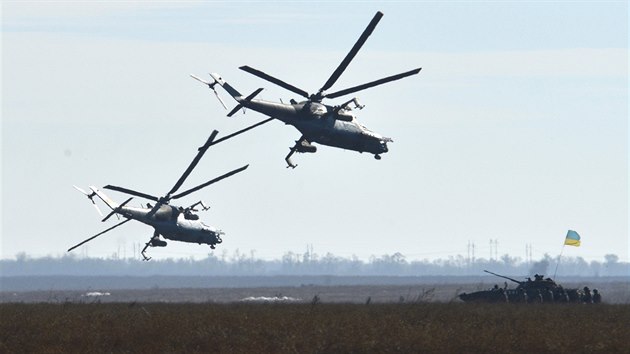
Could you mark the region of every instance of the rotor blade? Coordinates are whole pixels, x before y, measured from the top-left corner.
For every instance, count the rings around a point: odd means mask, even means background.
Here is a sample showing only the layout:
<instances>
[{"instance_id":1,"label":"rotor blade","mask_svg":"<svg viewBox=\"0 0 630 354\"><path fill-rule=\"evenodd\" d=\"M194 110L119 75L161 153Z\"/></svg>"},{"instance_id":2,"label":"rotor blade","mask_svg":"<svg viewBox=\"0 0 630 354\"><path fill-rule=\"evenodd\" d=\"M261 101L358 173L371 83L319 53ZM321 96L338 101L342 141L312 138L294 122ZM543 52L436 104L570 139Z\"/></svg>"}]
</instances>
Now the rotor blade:
<instances>
[{"instance_id":1,"label":"rotor blade","mask_svg":"<svg viewBox=\"0 0 630 354\"><path fill-rule=\"evenodd\" d=\"M108 185L103 187L104 189L108 189L128 194L147 199L157 201L159 200L159 198L154 196L139 192L129 189L121 187L110 185Z\"/></svg>"},{"instance_id":2,"label":"rotor blade","mask_svg":"<svg viewBox=\"0 0 630 354\"><path fill-rule=\"evenodd\" d=\"M337 68L333 73L326 83L320 88L319 92L322 92L330 88L338 79L361 48L362 46L371 34L384 14L379 11L375 15L362 34L354 45L350 51Z\"/></svg>"},{"instance_id":3,"label":"rotor blade","mask_svg":"<svg viewBox=\"0 0 630 354\"><path fill-rule=\"evenodd\" d=\"M235 136L250 130L266 123L276 119L272 117L264 120L248 127L226 136L216 140L211 143L211 146L219 143Z\"/></svg>"},{"instance_id":4,"label":"rotor blade","mask_svg":"<svg viewBox=\"0 0 630 354\"><path fill-rule=\"evenodd\" d=\"M218 131L214 130L204 145L198 149L198 153L185 171L173 187L167 194L167 198L173 193L174 193L178 190L189 175L196 166L205 153L208 148L212 145L212 142L218 133Z\"/></svg>"},{"instance_id":5,"label":"rotor blade","mask_svg":"<svg viewBox=\"0 0 630 354\"><path fill-rule=\"evenodd\" d=\"M225 103L220 97L214 86L217 82L211 83L200 78L192 74L190 74L191 77L196 80L206 85L211 89L213 90L217 98L226 110L227 110L227 107Z\"/></svg>"},{"instance_id":6,"label":"rotor blade","mask_svg":"<svg viewBox=\"0 0 630 354\"><path fill-rule=\"evenodd\" d=\"M212 91L213 89L215 96L216 94L216 97L220 102L222 105L226 110L228 109L224 101L223 101L214 87L212 87Z\"/></svg>"},{"instance_id":7,"label":"rotor blade","mask_svg":"<svg viewBox=\"0 0 630 354\"><path fill-rule=\"evenodd\" d=\"M283 81L269 75L263 72L248 66L241 66L240 69L268 81L280 86L288 90L307 98L309 97L309 94L305 91Z\"/></svg>"},{"instance_id":8,"label":"rotor blade","mask_svg":"<svg viewBox=\"0 0 630 354\"><path fill-rule=\"evenodd\" d=\"M68 253L69 252L78 247L86 243L103 234L133 219L127 219L93 236L70 248L68 249Z\"/></svg>"},{"instance_id":9,"label":"rotor blade","mask_svg":"<svg viewBox=\"0 0 630 354\"><path fill-rule=\"evenodd\" d=\"M190 74L191 77L196 80L202 83L210 86L211 84L211 83L204 80L192 74Z\"/></svg>"},{"instance_id":10,"label":"rotor blade","mask_svg":"<svg viewBox=\"0 0 630 354\"><path fill-rule=\"evenodd\" d=\"M74 188L80 192L86 195L87 196L89 196L89 192L88 194L86 191L79 187L75 185L73 185Z\"/></svg>"},{"instance_id":11,"label":"rotor blade","mask_svg":"<svg viewBox=\"0 0 630 354\"><path fill-rule=\"evenodd\" d=\"M246 165L242 167L234 170L216 178L205 183L197 186L181 193L173 196L172 195L171 199L177 199L181 197L185 196L191 193L206 187L221 180L231 176L244 170L248 168L249 165Z\"/></svg>"},{"instance_id":12,"label":"rotor blade","mask_svg":"<svg viewBox=\"0 0 630 354\"><path fill-rule=\"evenodd\" d=\"M88 197L96 210L101 217L103 216L103 215L100 209L94 200L93 197L95 194L96 193L90 194L86 192L86 191L79 187L75 185L73 185L74 188L80 192Z\"/></svg>"},{"instance_id":13,"label":"rotor blade","mask_svg":"<svg viewBox=\"0 0 630 354\"><path fill-rule=\"evenodd\" d=\"M154 214L158 212L160 208L163 204L162 202L157 202L145 217L145 218L150 219Z\"/></svg>"},{"instance_id":14,"label":"rotor blade","mask_svg":"<svg viewBox=\"0 0 630 354\"><path fill-rule=\"evenodd\" d=\"M121 212L123 207L133 199L133 197L131 197L114 209L103 219L102 218L102 222L104 222L108 219L115 214L118 216L117 214Z\"/></svg>"},{"instance_id":15,"label":"rotor blade","mask_svg":"<svg viewBox=\"0 0 630 354\"><path fill-rule=\"evenodd\" d=\"M418 74L422 68L418 68L407 72L391 76L381 79L364 84L353 87L328 94L324 95L325 98L334 98L338 97L359 91L386 83L404 78L413 75Z\"/></svg>"},{"instance_id":16,"label":"rotor blade","mask_svg":"<svg viewBox=\"0 0 630 354\"><path fill-rule=\"evenodd\" d=\"M92 198L92 203L94 207L100 216L103 217L103 215L100 209L96 203L95 203L93 199Z\"/></svg>"}]
</instances>

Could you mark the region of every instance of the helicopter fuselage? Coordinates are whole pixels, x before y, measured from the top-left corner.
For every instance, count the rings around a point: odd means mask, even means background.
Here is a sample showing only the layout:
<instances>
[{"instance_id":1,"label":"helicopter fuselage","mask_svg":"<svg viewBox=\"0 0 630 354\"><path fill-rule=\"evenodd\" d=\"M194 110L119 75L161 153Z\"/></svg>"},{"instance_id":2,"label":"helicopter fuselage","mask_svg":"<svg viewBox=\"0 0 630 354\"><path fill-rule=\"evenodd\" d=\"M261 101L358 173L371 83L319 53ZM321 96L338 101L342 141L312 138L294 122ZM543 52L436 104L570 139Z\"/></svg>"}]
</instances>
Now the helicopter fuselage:
<instances>
[{"instance_id":1,"label":"helicopter fuselage","mask_svg":"<svg viewBox=\"0 0 630 354\"><path fill-rule=\"evenodd\" d=\"M223 232L200 221L197 214L186 213L183 208L167 205L160 205L158 211L149 216L152 208L122 207L119 214L125 217L136 220L153 227L155 231L167 239L177 241L192 243L214 245L222 242L220 237Z\"/></svg>"},{"instance_id":2,"label":"helicopter fuselage","mask_svg":"<svg viewBox=\"0 0 630 354\"><path fill-rule=\"evenodd\" d=\"M392 140L369 130L358 122L355 116L351 114L349 109L341 109L316 102L308 101L288 104L256 99L248 100L242 100L238 103L245 107L279 120L298 129L307 141L360 152L367 152L377 155L388 152L387 142L391 142Z\"/></svg>"}]
</instances>

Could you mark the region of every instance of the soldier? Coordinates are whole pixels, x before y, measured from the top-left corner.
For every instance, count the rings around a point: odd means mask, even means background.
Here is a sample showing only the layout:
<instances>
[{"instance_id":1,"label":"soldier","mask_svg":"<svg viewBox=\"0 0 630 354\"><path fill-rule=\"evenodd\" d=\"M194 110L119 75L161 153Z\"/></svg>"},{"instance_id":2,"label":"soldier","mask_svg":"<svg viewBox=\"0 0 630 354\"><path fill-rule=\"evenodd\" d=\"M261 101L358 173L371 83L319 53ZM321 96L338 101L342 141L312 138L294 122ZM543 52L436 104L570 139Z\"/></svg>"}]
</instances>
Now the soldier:
<instances>
[{"instance_id":1,"label":"soldier","mask_svg":"<svg viewBox=\"0 0 630 354\"><path fill-rule=\"evenodd\" d=\"M582 297L581 292L577 289L565 289L565 291L570 301L570 302L574 302L578 303L580 302Z\"/></svg>"},{"instance_id":2,"label":"soldier","mask_svg":"<svg viewBox=\"0 0 630 354\"><path fill-rule=\"evenodd\" d=\"M544 297L545 301L553 303L554 301L554 294L551 288L546 288L545 292L544 293Z\"/></svg>"},{"instance_id":3,"label":"soldier","mask_svg":"<svg viewBox=\"0 0 630 354\"><path fill-rule=\"evenodd\" d=\"M528 303L528 298L527 293L523 290L525 289L519 288L518 291L519 294L518 299L519 302Z\"/></svg>"},{"instance_id":4,"label":"soldier","mask_svg":"<svg viewBox=\"0 0 630 354\"><path fill-rule=\"evenodd\" d=\"M567 303L570 301L569 298L568 294L565 290L564 288L559 288L558 293L556 297L557 298L559 302Z\"/></svg>"},{"instance_id":5,"label":"soldier","mask_svg":"<svg viewBox=\"0 0 630 354\"><path fill-rule=\"evenodd\" d=\"M505 289L501 288L499 288L498 293L499 291L498 300L499 302L503 302L507 303L510 302L510 299L505 291Z\"/></svg>"},{"instance_id":6,"label":"soldier","mask_svg":"<svg viewBox=\"0 0 630 354\"><path fill-rule=\"evenodd\" d=\"M593 289L593 293L592 298L593 303L597 304L601 303L601 295L598 291L597 289Z\"/></svg>"},{"instance_id":7,"label":"soldier","mask_svg":"<svg viewBox=\"0 0 630 354\"><path fill-rule=\"evenodd\" d=\"M586 285L583 289L582 302L585 303L592 303L593 301L592 296L590 290Z\"/></svg>"}]
</instances>

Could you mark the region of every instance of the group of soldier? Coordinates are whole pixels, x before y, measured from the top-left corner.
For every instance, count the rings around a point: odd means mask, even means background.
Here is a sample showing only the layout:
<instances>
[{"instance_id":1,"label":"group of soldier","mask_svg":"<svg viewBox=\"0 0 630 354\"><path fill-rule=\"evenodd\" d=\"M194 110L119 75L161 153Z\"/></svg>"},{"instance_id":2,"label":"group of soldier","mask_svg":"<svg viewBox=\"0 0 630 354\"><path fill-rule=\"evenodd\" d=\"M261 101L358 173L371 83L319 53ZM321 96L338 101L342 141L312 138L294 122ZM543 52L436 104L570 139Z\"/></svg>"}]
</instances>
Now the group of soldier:
<instances>
[{"instance_id":1,"label":"group of soldier","mask_svg":"<svg viewBox=\"0 0 630 354\"><path fill-rule=\"evenodd\" d=\"M591 293L588 287L585 286L583 290L582 298L582 302L587 303L596 303L594 304L601 303L602 298L600 294L597 289L593 289L592 294Z\"/></svg>"},{"instance_id":2,"label":"group of soldier","mask_svg":"<svg viewBox=\"0 0 630 354\"><path fill-rule=\"evenodd\" d=\"M556 284L551 278L544 279L544 276L536 274L533 281L528 277L526 282L522 282L516 289L507 289L507 284L502 288L495 284L491 292L495 293L494 299L498 302L525 303L575 303L596 304L601 303L602 299L601 295L597 289L590 290L586 285L582 290L574 289L565 289L561 286Z\"/></svg>"}]
</instances>

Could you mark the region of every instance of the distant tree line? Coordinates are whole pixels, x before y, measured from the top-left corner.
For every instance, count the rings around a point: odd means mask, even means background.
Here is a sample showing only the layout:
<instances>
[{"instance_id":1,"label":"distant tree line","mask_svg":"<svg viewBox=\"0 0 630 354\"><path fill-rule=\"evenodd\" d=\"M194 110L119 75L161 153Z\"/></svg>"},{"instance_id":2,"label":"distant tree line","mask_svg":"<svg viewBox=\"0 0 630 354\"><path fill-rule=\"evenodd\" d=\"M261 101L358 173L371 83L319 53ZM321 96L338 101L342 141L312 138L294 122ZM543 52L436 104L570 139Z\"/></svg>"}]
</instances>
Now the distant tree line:
<instances>
[{"instance_id":1,"label":"distant tree line","mask_svg":"<svg viewBox=\"0 0 630 354\"><path fill-rule=\"evenodd\" d=\"M515 276L521 278L538 274L553 275L559 260L546 254L540 259L529 263L506 254L497 259L478 258L473 261L461 255L432 260L409 260L401 253L387 254L380 256L372 256L368 261L364 261L355 256L347 258L328 253L319 255L311 251L304 253L287 252L278 260L264 260L256 258L253 252L249 255L236 251L229 257L210 254L204 259L174 259L143 261L139 259L121 259L115 256L108 258L80 258L74 255L65 255L61 257L50 257L32 258L24 253L17 254L16 259L0 260L0 276L59 275L76 275L141 276L148 275L199 276L317 275L358 276L475 276L484 275L483 270L487 269L500 274ZM630 276L630 263L619 261L619 257L613 254L607 254L602 261L587 261L580 257L562 257L557 270L557 276L587 276L591 277Z\"/></svg>"}]
</instances>

